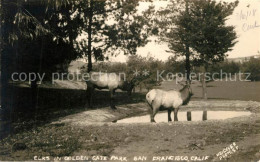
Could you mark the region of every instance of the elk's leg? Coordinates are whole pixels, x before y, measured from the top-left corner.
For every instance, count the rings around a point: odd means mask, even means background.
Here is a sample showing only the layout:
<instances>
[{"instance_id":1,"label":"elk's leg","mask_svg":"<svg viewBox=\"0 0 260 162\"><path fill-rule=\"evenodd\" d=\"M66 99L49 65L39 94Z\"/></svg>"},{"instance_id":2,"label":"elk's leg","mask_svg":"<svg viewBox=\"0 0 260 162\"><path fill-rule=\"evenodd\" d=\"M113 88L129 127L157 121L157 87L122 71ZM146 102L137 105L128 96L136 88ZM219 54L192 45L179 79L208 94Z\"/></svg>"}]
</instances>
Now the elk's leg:
<instances>
[{"instance_id":1,"label":"elk's leg","mask_svg":"<svg viewBox=\"0 0 260 162\"><path fill-rule=\"evenodd\" d=\"M95 88L90 87L88 88L87 89L87 99L88 105L91 109L93 105L92 104L92 100L94 89Z\"/></svg>"},{"instance_id":2,"label":"elk's leg","mask_svg":"<svg viewBox=\"0 0 260 162\"><path fill-rule=\"evenodd\" d=\"M115 106L114 101L115 103L115 89L111 90L110 91L110 107L113 109L117 109Z\"/></svg>"},{"instance_id":3,"label":"elk's leg","mask_svg":"<svg viewBox=\"0 0 260 162\"><path fill-rule=\"evenodd\" d=\"M151 122L155 122L154 118L157 113L159 110L160 106L158 105L154 102L152 104L152 109L151 118Z\"/></svg>"},{"instance_id":4,"label":"elk's leg","mask_svg":"<svg viewBox=\"0 0 260 162\"><path fill-rule=\"evenodd\" d=\"M153 117L153 106L152 105L148 103L148 104L150 107L150 116L151 122L155 122L154 118Z\"/></svg>"},{"instance_id":5,"label":"elk's leg","mask_svg":"<svg viewBox=\"0 0 260 162\"><path fill-rule=\"evenodd\" d=\"M178 111L179 108L174 108L174 121L178 121L178 115L177 117Z\"/></svg>"},{"instance_id":6,"label":"elk's leg","mask_svg":"<svg viewBox=\"0 0 260 162\"><path fill-rule=\"evenodd\" d=\"M172 121L171 114L172 110L170 109L168 109L168 122Z\"/></svg>"}]
</instances>

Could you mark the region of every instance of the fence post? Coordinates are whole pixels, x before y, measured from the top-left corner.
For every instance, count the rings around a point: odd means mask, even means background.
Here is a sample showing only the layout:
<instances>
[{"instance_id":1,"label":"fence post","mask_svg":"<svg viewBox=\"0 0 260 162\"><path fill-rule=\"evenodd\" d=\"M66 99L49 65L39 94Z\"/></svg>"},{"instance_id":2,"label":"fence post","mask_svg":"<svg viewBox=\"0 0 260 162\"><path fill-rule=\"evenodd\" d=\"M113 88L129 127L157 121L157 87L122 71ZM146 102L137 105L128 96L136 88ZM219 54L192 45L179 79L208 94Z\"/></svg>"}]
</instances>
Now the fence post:
<instances>
[{"instance_id":1,"label":"fence post","mask_svg":"<svg viewBox=\"0 0 260 162\"><path fill-rule=\"evenodd\" d=\"M203 121L207 120L207 110L204 110L203 113L202 119Z\"/></svg>"},{"instance_id":2,"label":"fence post","mask_svg":"<svg viewBox=\"0 0 260 162\"><path fill-rule=\"evenodd\" d=\"M191 111L187 111L187 121L191 121Z\"/></svg>"}]
</instances>

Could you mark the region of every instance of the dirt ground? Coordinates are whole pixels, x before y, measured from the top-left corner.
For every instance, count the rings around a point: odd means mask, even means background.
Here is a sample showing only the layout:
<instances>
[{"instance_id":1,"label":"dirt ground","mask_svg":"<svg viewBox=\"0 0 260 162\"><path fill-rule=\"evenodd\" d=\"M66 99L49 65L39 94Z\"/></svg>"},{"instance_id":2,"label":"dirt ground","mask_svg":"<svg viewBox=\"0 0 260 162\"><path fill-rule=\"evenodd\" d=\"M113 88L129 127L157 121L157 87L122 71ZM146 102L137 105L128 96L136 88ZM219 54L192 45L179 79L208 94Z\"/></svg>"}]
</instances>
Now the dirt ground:
<instances>
[{"instance_id":1,"label":"dirt ground","mask_svg":"<svg viewBox=\"0 0 260 162\"><path fill-rule=\"evenodd\" d=\"M49 124L24 132L11 136L1 141L0 150L0 160L69 160L110 161L191 161L220 161L220 159L226 161L260 161L260 103L251 101L211 100L208 101L191 101L188 106L182 107L180 111L195 110L232 110L241 111L247 110L252 112L252 115L245 117L240 117L224 120L214 120L190 122L151 123L133 124L114 123L111 121L138 114L147 114L148 106L144 103L139 103L122 105L118 106L118 110L114 111L107 107L95 110L88 110L80 113L67 116Z\"/></svg>"}]
</instances>

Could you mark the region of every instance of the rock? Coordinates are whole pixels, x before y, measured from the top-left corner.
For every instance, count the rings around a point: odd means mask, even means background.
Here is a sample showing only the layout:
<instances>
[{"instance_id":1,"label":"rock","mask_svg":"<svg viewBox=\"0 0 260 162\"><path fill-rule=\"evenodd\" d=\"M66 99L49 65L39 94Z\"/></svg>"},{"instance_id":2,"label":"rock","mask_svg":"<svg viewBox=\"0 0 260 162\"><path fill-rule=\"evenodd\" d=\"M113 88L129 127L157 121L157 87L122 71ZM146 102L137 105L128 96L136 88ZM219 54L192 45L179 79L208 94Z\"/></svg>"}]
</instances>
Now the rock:
<instances>
[{"instance_id":1,"label":"rock","mask_svg":"<svg viewBox=\"0 0 260 162\"><path fill-rule=\"evenodd\" d=\"M96 136L93 134L91 134L91 141L93 141L93 142L98 140L97 136Z\"/></svg>"},{"instance_id":2,"label":"rock","mask_svg":"<svg viewBox=\"0 0 260 162\"><path fill-rule=\"evenodd\" d=\"M91 140L93 141L97 141L97 137L95 137Z\"/></svg>"},{"instance_id":3,"label":"rock","mask_svg":"<svg viewBox=\"0 0 260 162\"><path fill-rule=\"evenodd\" d=\"M205 140L201 140L200 142L201 146L205 146L206 145L206 141Z\"/></svg>"},{"instance_id":4,"label":"rock","mask_svg":"<svg viewBox=\"0 0 260 162\"><path fill-rule=\"evenodd\" d=\"M256 158L260 158L260 151L256 153L255 156Z\"/></svg>"},{"instance_id":5,"label":"rock","mask_svg":"<svg viewBox=\"0 0 260 162\"><path fill-rule=\"evenodd\" d=\"M27 147L25 143L21 142L15 142L12 146L12 150L13 152L21 150L25 150Z\"/></svg>"},{"instance_id":6,"label":"rock","mask_svg":"<svg viewBox=\"0 0 260 162\"><path fill-rule=\"evenodd\" d=\"M132 138L130 137L128 137L124 139L124 142L128 143L129 142L130 142Z\"/></svg>"}]
</instances>

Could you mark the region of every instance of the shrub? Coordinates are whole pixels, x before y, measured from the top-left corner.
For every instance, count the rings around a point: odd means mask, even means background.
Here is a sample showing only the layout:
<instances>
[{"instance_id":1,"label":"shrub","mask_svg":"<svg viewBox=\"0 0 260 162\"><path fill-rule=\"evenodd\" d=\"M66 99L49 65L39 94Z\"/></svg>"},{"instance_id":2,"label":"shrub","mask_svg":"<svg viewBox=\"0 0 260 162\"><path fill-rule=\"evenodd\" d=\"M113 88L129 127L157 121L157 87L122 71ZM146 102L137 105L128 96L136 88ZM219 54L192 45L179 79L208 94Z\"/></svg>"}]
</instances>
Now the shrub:
<instances>
[{"instance_id":1,"label":"shrub","mask_svg":"<svg viewBox=\"0 0 260 162\"><path fill-rule=\"evenodd\" d=\"M259 81L260 79L260 59L251 58L248 62L243 63L243 66L242 71L245 73L251 73L250 77L247 79L250 79L252 81Z\"/></svg>"}]
</instances>

